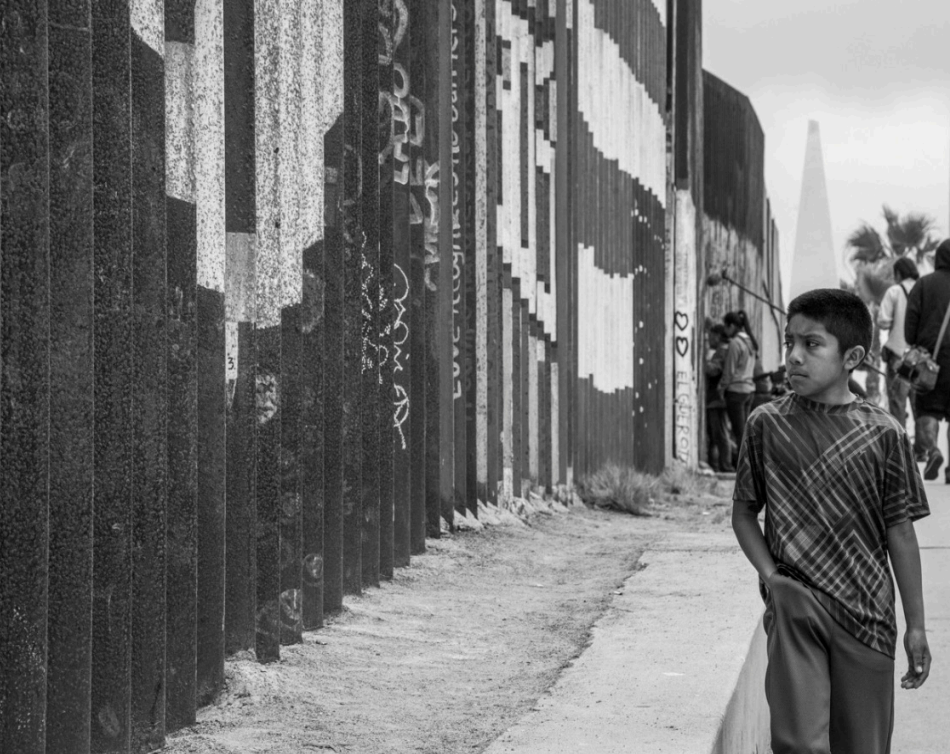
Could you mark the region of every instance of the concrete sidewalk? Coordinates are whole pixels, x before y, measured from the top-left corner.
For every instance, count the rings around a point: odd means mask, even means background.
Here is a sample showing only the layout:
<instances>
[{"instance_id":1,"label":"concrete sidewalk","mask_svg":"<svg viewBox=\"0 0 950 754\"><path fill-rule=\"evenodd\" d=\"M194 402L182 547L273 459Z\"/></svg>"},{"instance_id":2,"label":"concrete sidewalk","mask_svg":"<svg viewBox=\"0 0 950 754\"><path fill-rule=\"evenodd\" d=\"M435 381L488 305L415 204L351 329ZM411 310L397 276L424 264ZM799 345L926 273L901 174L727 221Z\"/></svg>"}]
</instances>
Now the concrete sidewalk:
<instances>
[{"instance_id":1,"label":"concrete sidewalk","mask_svg":"<svg viewBox=\"0 0 950 754\"><path fill-rule=\"evenodd\" d=\"M755 575L736 544L730 528L714 536L682 533L665 538L640 559L644 569L630 577L593 629L591 644L564 672L549 693L534 708L487 749L486 754L564 754L587 751L602 754L763 754L769 751L768 709L763 690L765 662L764 632L761 627L762 604L757 592ZM911 693L899 688L899 679L906 669L906 657L899 646L896 672L896 718L892 754L946 754L950 749L950 716L945 714L950 688L950 487L941 481L926 484L933 515L915 525L921 550L929 642L934 658L933 672L924 687ZM900 637L904 630L902 608L898 603Z\"/></svg>"},{"instance_id":2,"label":"concrete sidewalk","mask_svg":"<svg viewBox=\"0 0 950 754\"><path fill-rule=\"evenodd\" d=\"M941 481L925 483L932 514L916 523L915 527L921 552L928 639L934 659L931 674L924 686L914 691L905 691L899 688L899 679L907 670L906 656L902 647L898 648L896 672L896 719L891 754L946 754L950 749L950 716L946 713L950 699L950 486L943 483L941 473ZM898 605L899 636L903 637L904 627L902 606Z\"/></svg>"},{"instance_id":3,"label":"concrete sidewalk","mask_svg":"<svg viewBox=\"0 0 950 754\"><path fill-rule=\"evenodd\" d=\"M603 754L656 754L765 753L768 749L768 715L762 687L765 663L764 636L760 623L763 606L757 592L755 574L737 546L730 527L716 534L679 533L663 540L640 559L643 569L628 579L603 617L593 626L591 645L565 670L553 688L534 708L487 749L487 754L553 754L588 751Z\"/></svg>"}]
</instances>

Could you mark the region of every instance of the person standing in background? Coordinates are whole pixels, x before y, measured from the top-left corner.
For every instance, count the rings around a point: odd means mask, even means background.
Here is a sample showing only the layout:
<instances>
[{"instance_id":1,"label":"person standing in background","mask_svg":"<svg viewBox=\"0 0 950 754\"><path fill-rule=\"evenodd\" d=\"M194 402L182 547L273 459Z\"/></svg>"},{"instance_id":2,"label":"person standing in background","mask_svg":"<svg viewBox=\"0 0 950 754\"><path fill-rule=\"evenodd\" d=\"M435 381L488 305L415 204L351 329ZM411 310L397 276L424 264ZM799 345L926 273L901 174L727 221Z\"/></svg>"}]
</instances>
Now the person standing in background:
<instances>
[{"instance_id":1,"label":"person standing in background","mask_svg":"<svg viewBox=\"0 0 950 754\"><path fill-rule=\"evenodd\" d=\"M705 364L706 396L707 460L714 472L733 472L732 451L727 431L726 401L719 390L724 365L729 346L729 342L724 325L715 323L708 331L708 342L711 353Z\"/></svg>"},{"instance_id":2,"label":"person standing in background","mask_svg":"<svg viewBox=\"0 0 950 754\"><path fill-rule=\"evenodd\" d=\"M904 324L904 337L908 346L917 346L925 349L932 355L937 348L937 342L950 301L950 238L940 244L935 253L934 272L920 278L909 293ZM950 420L950 340L945 334L936 358L939 369L936 385L930 392L916 394L916 440L925 464L924 478L928 480L936 479L944 460L937 446L940 420ZM950 484L950 474L945 473L945 481Z\"/></svg>"},{"instance_id":3,"label":"person standing in background","mask_svg":"<svg viewBox=\"0 0 950 754\"><path fill-rule=\"evenodd\" d=\"M882 355L886 366L885 379L889 411L906 430L907 403L910 398L912 412L916 420L916 411L913 391L908 381L900 378L897 373L897 368L908 345L904 337L904 328L905 316L909 294L920 276L916 264L906 256L896 260L893 270L896 283L886 291L880 306L877 318L877 325L883 330L888 332L888 338L882 349ZM916 438L914 444L915 454L920 450Z\"/></svg>"},{"instance_id":4,"label":"person standing in background","mask_svg":"<svg viewBox=\"0 0 950 754\"><path fill-rule=\"evenodd\" d=\"M769 402L773 399L773 386L770 372L766 372L762 366L761 359L756 359L754 368L753 377L755 388L751 408L753 410L759 406Z\"/></svg>"},{"instance_id":5,"label":"person standing in background","mask_svg":"<svg viewBox=\"0 0 950 754\"><path fill-rule=\"evenodd\" d=\"M746 313L742 310L735 312L728 312L724 317L724 324L730 342L725 361L720 387L720 391L723 395L735 445L737 449L741 446L744 429L750 412L755 388L753 376L758 349L758 345L751 331Z\"/></svg>"}]
</instances>

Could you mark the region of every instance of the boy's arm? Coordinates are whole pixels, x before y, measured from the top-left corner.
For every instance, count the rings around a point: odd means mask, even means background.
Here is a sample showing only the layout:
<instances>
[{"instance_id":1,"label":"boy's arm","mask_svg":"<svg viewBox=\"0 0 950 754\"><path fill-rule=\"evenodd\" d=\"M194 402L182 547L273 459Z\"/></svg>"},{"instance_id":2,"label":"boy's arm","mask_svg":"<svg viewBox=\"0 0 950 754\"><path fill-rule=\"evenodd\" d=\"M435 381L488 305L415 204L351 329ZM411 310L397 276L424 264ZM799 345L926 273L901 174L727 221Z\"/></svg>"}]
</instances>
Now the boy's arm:
<instances>
[{"instance_id":1,"label":"boy's arm","mask_svg":"<svg viewBox=\"0 0 950 754\"><path fill-rule=\"evenodd\" d=\"M887 542L891 563L902 601L907 627L904 639L904 645L908 660L908 671L901 679L902 689L918 689L926 680L930 673L931 655L926 636L920 558L918 545L913 525L910 519L887 529Z\"/></svg>"},{"instance_id":2,"label":"boy's arm","mask_svg":"<svg viewBox=\"0 0 950 754\"><path fill-rule=\"evenodd\" d=\"M758 518L758 514L752 502L738 500L733 503L732 520L732 526L737 539L743 552L758 572L763 582L767 583L769 579L776 571L776 565L768 549Z\"/></svg>"}]
</instances>

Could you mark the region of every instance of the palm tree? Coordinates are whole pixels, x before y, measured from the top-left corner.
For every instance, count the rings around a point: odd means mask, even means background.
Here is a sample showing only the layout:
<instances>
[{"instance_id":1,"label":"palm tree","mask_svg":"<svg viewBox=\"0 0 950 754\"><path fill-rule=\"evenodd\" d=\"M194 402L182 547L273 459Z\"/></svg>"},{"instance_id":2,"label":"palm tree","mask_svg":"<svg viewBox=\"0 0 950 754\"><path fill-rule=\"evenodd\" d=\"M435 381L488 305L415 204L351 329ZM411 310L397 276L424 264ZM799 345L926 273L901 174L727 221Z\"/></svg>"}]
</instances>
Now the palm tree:
<instances>
[{"instance_id":1,"label":"palm tree","mask_svg":"<svg viewBox=\"0 0 950 754\"><path fill-rule=\"evenodd\" d=\"M932 262L933 254L940 241L931 235L935 227L934 219L923 213L910 212L902 216L885 204L881 210L887 226L884 238L870 223L863 222L846 240L846 259L855 276L854 290L869 307L875 324L872 351L867 361L873 367L880 368L880 337L876 322L877 310L886 290L894 283L893 264L900 256L912 257L918 265L926 261ZM877 402L880 395L879 377L878 372L868 370L866 387L869 399Z\"/></svg>"}]
</instances>

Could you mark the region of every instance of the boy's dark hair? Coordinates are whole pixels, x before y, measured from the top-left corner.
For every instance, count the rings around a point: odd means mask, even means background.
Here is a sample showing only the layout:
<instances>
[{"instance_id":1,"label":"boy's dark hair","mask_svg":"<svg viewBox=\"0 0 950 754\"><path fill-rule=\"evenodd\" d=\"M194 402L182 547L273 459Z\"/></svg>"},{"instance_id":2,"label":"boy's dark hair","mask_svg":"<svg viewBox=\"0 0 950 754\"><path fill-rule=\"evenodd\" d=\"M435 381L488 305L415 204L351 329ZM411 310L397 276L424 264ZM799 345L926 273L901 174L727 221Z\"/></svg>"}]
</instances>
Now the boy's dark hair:
<instances>
[{"instance_id":1,"label":"boy's dark hair","mask_svg":"<svg viewBox=\"0 0 950 754\"><path fill-rule=\"evenodd\" d=\"M911 258L901 257L895 261L893 269L895 279L899 282L906 279L918 280L920 276L917 266Z\"/></svg>"},{"instance_id":2,"label":"boy's dark hair","mask_svg":"<svg viewBox=\"0 0 950 754\"><path fill-rule=\"evenodd\" d=\"M723 340L727 339L726 329L724 325L716 323L709 327L709 333L714 334L718 336Z\"/></svg>"},{"instance_id":3,"label":"boy's dark hair","mask_svg":"<svg viewBox=\"0 0 950 754\"><path fill-rule=\"evenodd\" d=\"M868 306L856 294L840 289L816 289L804 293L792 300L787 309L787 321L799 314L821 323L838 341L840 353L844 354L853 346L861 346L869 353L874 329Z\"/></svg>"}]
</instances>

